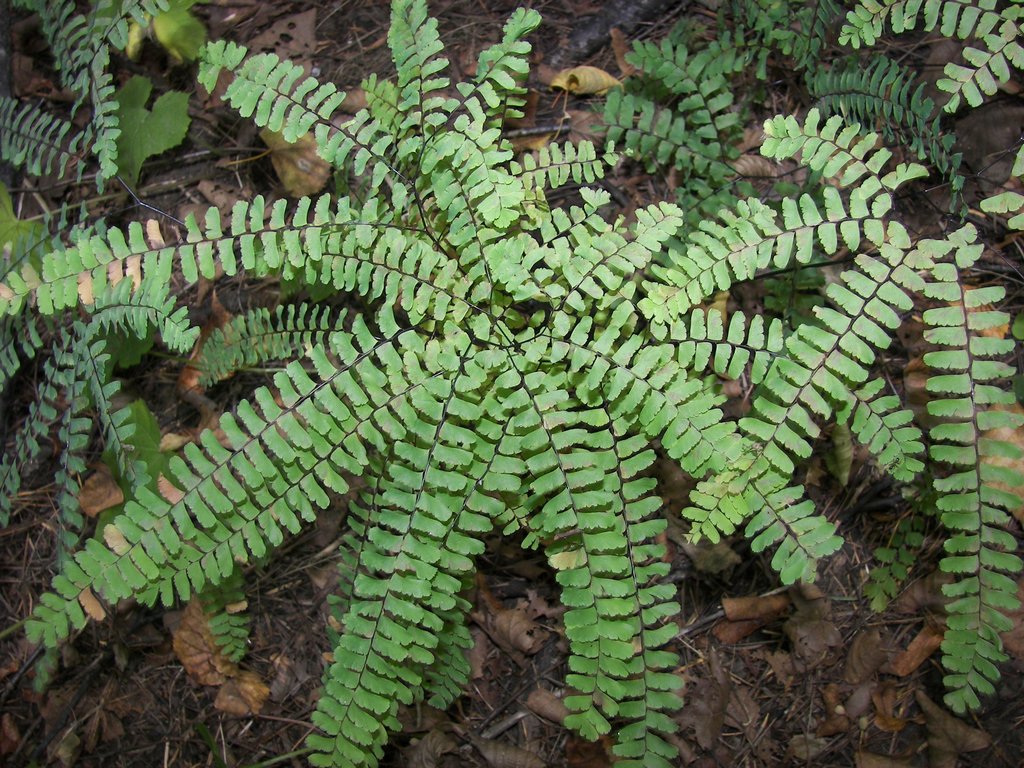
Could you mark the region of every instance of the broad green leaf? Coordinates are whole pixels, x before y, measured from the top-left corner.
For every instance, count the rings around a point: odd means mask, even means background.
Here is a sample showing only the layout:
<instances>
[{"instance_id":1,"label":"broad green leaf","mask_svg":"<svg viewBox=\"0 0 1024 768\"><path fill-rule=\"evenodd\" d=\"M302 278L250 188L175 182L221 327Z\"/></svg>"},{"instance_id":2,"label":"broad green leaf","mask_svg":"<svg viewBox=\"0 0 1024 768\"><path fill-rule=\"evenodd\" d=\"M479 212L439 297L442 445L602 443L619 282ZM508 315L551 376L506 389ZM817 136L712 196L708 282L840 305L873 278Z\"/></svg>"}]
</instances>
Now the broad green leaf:
<instances>
[{"instance_id":1,"label":"broad green leaf","mask_svg":"<svg viewBox=\"0 0 1024 768\"><path fill-rule=\"evenodd\" d=\"M185 92L170 91L157 98L151 111L145 108L152 89L152 84L146 77L134 76L115 94L118 105L116 112L120 127L120 134L117 139L117 161L118 169L125 182L132 186L137 183L140 170L145 160L180 144L186 136L190 123L188 112L188 96Z\"/></svg>"}]
</instances>

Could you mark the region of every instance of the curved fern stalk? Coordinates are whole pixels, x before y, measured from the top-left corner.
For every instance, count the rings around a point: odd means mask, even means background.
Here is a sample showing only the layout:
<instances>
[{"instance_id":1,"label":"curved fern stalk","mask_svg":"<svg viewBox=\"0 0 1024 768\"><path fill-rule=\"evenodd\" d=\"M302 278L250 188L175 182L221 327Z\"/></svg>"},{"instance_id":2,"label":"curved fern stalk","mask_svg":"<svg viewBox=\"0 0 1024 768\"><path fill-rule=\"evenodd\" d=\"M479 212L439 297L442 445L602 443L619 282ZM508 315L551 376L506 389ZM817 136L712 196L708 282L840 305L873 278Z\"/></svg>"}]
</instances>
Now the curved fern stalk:
<instances>
[{"instance_id":1,"label":"curved fern stalk","mask_svg":"<svg viewBox=\"0 0 1024 768\"><path fill-rule=\"evenodd\" d=\"M961 155L951 153L955 137L951 134L943 134L932 100L924 96L924 85L912 86L916 75L889 58L873 58L866 68L859 62L851 60L846 64L828 69L821 68L809 73L807 80L809 89L824 111L866 124L880 124L883 137L890 141L898 141L912 149L920 161L928 160L949 183L955 204L965 181L959 170Z\"/></svg>"},{"instance_id":2,"label":"curved fern stalk","mask_svg":"<svg viewBox=\"0 0 1024 768\"><path fill-rule=\"evenodd\" d=\"M930 32L937 28L944 36L963 40L976 39L983 47L967 46L962 54L970 67L949 62L944 69L945 77L938 81L938 88L951 94L944 111L953 112L958 108L962 96L972 106L981 105L984 94L993 96L999 86L1011 78L1011 67L1024 68L1024 48L1021 44L1024 10L1016 3L1007 4L1000 10L998 0L866 0L861 0L858 6L849 12L840 35L840 42L856 47L873 45L888 24L895 33L916 29L923 9L923 31Z\"/></svg>"},{"instance_id":3,"label":"curved fern stalk","mask_svg":"<svg viewBox=\"0 0 1024 768\"><path fill-rule=\"evenodd\" d=\"M1019 608L1014 578L1022 569L1007 510L1019 507L1022 498L1003 489L1024 486L1024 473L986 461L986 457L1005 457L1018 462L1024 454L1017 446L985 436L988 430L1007 427L1020 428L1024 420L1019 414L999 408L1014 403L1013 395L997 385L1012 374L1012 368L998 358L1012 352L1014 341L985 335L985 331L1007 322L1007 314L986 309L1004 298L1003 287L969 288L963 278L983 251L973 227L967 225L943 241L924 241L918 248L930 252L937 262L923 292L929 299L947 304L924 312L925 338L941 350L925 354L925 363L935 372L928 381L930 415L943 421L930 429L932 459L950 466L950 475L933 479L941 521L951 532L940 567L957 578L942 590L952 600L947 606L947 629L942 646L947 705L959 713L980 706L979 696L994 693L993 682L998 679L997 663L1006 659L999 633L1013 628L1008 613Z\"/></svg>"},{"instance_id":4,"label":"curved fern stalk","mask_svg":"<svg viewBox=\"0 0 1024 768\"><path fill-rule=\"evenodd\" d=\"M908 181L926 174L925 169L918 165L901 166L883 179L878 176L892 154L886 149L875 150L877 135L861 133L859 125L846 125L838 115L819 125L820 113L811 109L802 127L793 117L779 117L765 123L766 139L761 152L774 160L800 156L801 162L835 181L836 186L823 186L824 214L810 196L782 199L782 220L772 209L756 200L738 201L734 210L722 210L717 221L706 222L669 254L669 266L654 265L650 272L655 279L644 283L645 296L637 306L652 323L652 333L664 339L667 327L698 303L738 282L753 278L758 270L771 266L781 269L794 261L807 264L818 249L831 256L843 245L852 250L860 248L863 237L876 246L887 241L885 217L892 205L891 192ZM838 188L851 188L848 202L844 203Z\"/></svg>"}]
</instances>

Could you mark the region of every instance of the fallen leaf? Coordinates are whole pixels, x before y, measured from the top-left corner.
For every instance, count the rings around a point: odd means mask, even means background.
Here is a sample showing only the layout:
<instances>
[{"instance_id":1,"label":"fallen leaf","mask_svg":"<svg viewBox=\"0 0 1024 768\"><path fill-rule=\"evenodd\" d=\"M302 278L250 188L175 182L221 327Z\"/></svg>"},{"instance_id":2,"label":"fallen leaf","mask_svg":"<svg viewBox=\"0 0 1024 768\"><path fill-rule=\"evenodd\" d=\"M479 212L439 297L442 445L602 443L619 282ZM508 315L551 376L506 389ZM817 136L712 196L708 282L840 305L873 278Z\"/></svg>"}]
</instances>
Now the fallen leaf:
<instances>
[{"instance_id":1,"label":"fallen leaf","mask_svg":"<svg viewBox=\"0 0 1024 768\"><path fill-rule=\"evenodd\" d=\"M877 628L860 632L853 638L847 658L844 676L844 680L851 684L859 684L870 678L888 660L888 652L882 645L881 635Z\"/></svg>"},{"instance_id":2,"label":"fallen leaf","mask_svg":"<svg viewBox=\"0 0 1024 768\"><path fill-rule=\"evenodd\" d=\"M565 749L566 768L610 768L611 764L610 754L612 747L608 736L603 736L595 742L587 741L570 731Z\"/></svg>"},{"instance_id":3,"label":"fallen leaf","mask_svg":"<svg viewBox=\"0 0 1024 768\"><path fill-rule=\"evenodd\" d=\"M96 621L103 621L106 617L106 613L101 603L94 594L91 589L87 588L78 594L78 598L79 602L87 614Z\"/></svg>"},{"instance_id":4,"label":"fallen leaf","mask_svg":"<svg viewBox=\"0 0 1024 768\"><path fill-rule=\"evenodd\" d=\"M953 575L936 569L924 577L913 582L909 586L892 605L897 612L915 614L920 612L945 614L944 607L948 600L942 590L943 586L953 582Z\"/></svg>"},{"instance_id":5,"label":"fallen leaf","mask_svg":"<svg viewBox=\"0 0 1024 768\"><path fill-rule=\"evenodd\" d=\"M562 724L569 713L564 701L548 689L539 687L531 691L526 700L526 706L536 714L554 723Z\"/></svg>"},{"instance_id":6,"label":"fallen leaf","mask_svg":"<svg viewBox=\"0 0 1024 768\"><path fill-rule=\"evenodd\" d=\"M321 191L326 184L331 172L331 166L316 153L317 144L311 133L307 133L293 143L286 142L282 133L263 128L260 132L260 136L270 149L270 158L274 168L287 193L293 197L311 196Z\"/></svg>"},{"instance_id":7,"label":"fallen leaf","mask_svg":"<svg viewBox=\"0 0 1024 768\"><path fill-rule=\"evenodd\" d=\"M900 697L900 692L892 682L885 682L873 689L871 697L875 710L874 724L881 730L890 733L898 733L906 727L908 719L896 713L896 706Z\"/></svg>"},{"instance_id":8,"label":"fallen leaf","mask_svg":"<svg viewBox=\"0 0 1024 768\"><path fill-rule=\"evenodd\" d=\"M0 718L0 755L9 755L14 753L19 747L21 743L21 735L13 718L12 714L8 712L3 714Z\"/></svg>"},{"instance_id":9,"label":"fallen leaf","mask_svg":"<svg viewBox=\"0 0 1024 768\"><path fill-rule=\"evenodd\" d=\"M517 607L511 609L499 608L495 613L489 613L484 616L482 625L488 632L495 643L507 650L513 650L530 656L540 650L547 638L548 632L545 628L530 617L524 608Z\"/></svg>"},{"instance_id":10,"label":"fallen leaf","mask_svg":"<svg viewBox=\"0 0 1024 768\"><path fill-rule=\"evenodd\" d=\"M696 544L684 540L680 546L692 562L694 567L698 572L710 574L720 574L734 567L742 562L740 556L724 541L711 543L706 540L702 540Z\"/></svg>"},{"instance_id":11,"label":"fallen leaf","mask_svg":"<svg viewBox=\"0 0 1024 768\"><path fill-rule=\"evenodd\" d=\"M183 612L180 623L173 635L172 645L176 655L189 675L198 683L206 685L222 685L230 678L237 676L239 672L237 665L226 657L210 631L207 617L198 600L191 600Z\"/></svg>"},{"instance_id":12,"label":"fallen leaf","mask_svg":"<svg viewBox=\"0 0 1024 768\"><path fill-rule=\"evenodd\" d=\"M987 733L968 725L934 703L922 691L915 691L915 697L924 714L925 724L928 733L929 761L929 768L955 768L958 756L963 753L976 751L987 748L991 743L991 738Z\"/></svg>"},{"instance_id":13,"label":"fallen leaf","mask_svg":"<svg viewBox=\"0 0 1024 768\"><path fill-rule=\"evenodd\" d=\"M830 614L830 603L816 586L808 584L800 584L790 590L790 595L797 610L783 625L783 631L792 643L794 660L798 662L804 671L822 664L835 648L841 647L843 643L842 637L832 621L828 618Z\"/></svg>"},{"instance_id":14,"label":"fallen leaf","mask_svg":"<svg viewBox=\"0 0 1024 768\"><path fill-rule=\"evenodd\" d=\"M492 768L546 768L546 763L535 753L505 742L481 738L473 734L469 734L469 738L473 745Z\"/></svg>"},{"instance_id":15,"label":"fallen leaf","mask_svg":"<svg viewBox=\"0 0 1024 768\"><path fill-rule=\"evenodd\" d=\"M445 754L456 752L459 747L450 734L444 731L435 729L430 731L422 738L412 743L410 748L406 752L406 765L410 768L436 768L441 757Z\"/></svg>"},{"instance_id":16,"label":"fallen leaf","mask_svg":"<svg viewBox=\"0 0 1024 768\"><path fill-rule=\"evenodd\" d=\"M611 45L616 61L616 63L623 77L627 77L636 73L636 68L626 61L626 55L631 51L631 47L625 37L621 30L616 27L612 27L609 31Z\"/></svg>"},{"instance_id":17,"label":"fallen leaf","mask_svg":"<svg viewBox=\"0 0 1024 768\"><path fill-rule=\"evenodd\" d=\"M700 678L686 696L687 704L677 719L684 728L688 727L692 729L700 746L706 750L712 749L719 739L732 689L732 681L727 671L723 669L716 651L712 647L707 656L707 675Z\"/></svg>"},{"instance_id":18,"label":"fallen leaf","mask_svg":"<svg viewBox=\"0 0 1024 768\"><path fill-rule=\"evenodd\" d=\"M83 514L91 518L96 516L101 512L116 506L124 502L124 495L120 487L114 479L110 470L106 465L100 465L82 484L79 493L79 504Z\"/></svg>"},{"instance_id":19,"label":"fallen leaf","mask_svg":"<svg viewBox=\"0 0 1024 768\"><path fill-rule=\"evenodd\" d=\"M852 725L842 702L842 696L839 686L833 683L825 686L822 690L822 696L826 718L816 729L815 736L820 737L828 737L847 732Z\"/></svg>"},{"instance_id":20,"label":"fallen leaf","mask_svg":"<svg viewBox=\"0 0 1024 768\"><path fill-rule=\"evenodd\" d=\"M723 598L721 604L726 617L731 621L736 621L756 619L767 623L783 615L789 608L791 604L789 596L784 593L769 595L754 595L735 598Z\"/></svg>"},{"instance_id":21,"label":"fallen leaf","mask_svg":"<svg viewBox=\"0 0 1024 768\"><path fill-rule=\"evenodd\" d=\"M230 715L243 717L259 713L269 694L269 688L256 673L249 670L243 670L233 677L224 682L220 688L214 703L215 708Z\"/></svg>"},{"instance_id":22,"label":"fallen leaf","mask_svg":"<svg viewBox=\"0 0 1024 768\"><path fill-rule=\"evenodd\" d=\"M812 760L824 751L827 747L829 742L827 738L823 738L810 735L800 734L793 737L790 741L788 751L792 758L801 761L808 761Z\"/></svg>"},{"instance_id":23,"label":"fallen leaf","mask_svg":"<svg viewBox=\"0 0 1024 768\"><path fill-rule=\"evenodd\" d=\"M1008 653L1020 659L1024 659L1024 577L1017 581L1017 599L1020 604L1017 609L1010 611L1005 611L1005 616L1012 621L1013 625L1011 629L1000 634L1005 649Z\"/></svg>"},{"instance_id":24,"label":"fallen leaf","mask_svg":"<svg viewBox=\"0 0 1024 768\"><path fill-rule=\"evenodd\" d=\"M942 629L929 621L922 628L904 651L899 654L884 667L882 671L901 677L909 676L941 646L944 634Z\"/></svg>"},{"instance_id":25,"label":"fallen leaf","mask_svg":"<svg viewBox=\"0 0 1024 768\"><path fill-rule=\"evenodd\" d=\"M563 70L554 76L550 84L551 88L563 90L576 95L604 95L610 88L622 86L620 81L609 73L596 67L583 65Z\"/></svg>"},{"instance_id":26,"label":"fallen leaf","mask_svg":"<svg viewBox=\"0 0 1024 768\"><path fill-rule=\"evenodd\" d=\"M908 758L904 759L899 759L889 756L879 755L872 753L859 751L855 753L855 764L856 768L912 768L914 764L913 760Z\"/></svg>"}]
</instances>

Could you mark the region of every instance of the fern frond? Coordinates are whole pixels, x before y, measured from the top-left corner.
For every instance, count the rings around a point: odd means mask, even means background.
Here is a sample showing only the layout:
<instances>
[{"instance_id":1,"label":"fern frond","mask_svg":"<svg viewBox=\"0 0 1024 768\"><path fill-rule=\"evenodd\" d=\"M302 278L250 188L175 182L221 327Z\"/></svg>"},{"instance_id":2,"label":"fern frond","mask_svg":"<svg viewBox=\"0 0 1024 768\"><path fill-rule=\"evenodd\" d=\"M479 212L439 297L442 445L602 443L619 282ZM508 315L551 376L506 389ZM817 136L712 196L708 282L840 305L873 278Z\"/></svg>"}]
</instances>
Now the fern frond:
<instances>
[{"instance_id":1,"label":"fern frond","mask_svg":"<svg viewBox=\"0 0 1024 768\"><path fill-rule=\"evenodd\" d=\"M950 184L952 192L957 195L963 187L964 179L959 173L960 155L952 152L955 137L951 134L943 134L933 101L924 95L924 85L913 87L916 75L893 60L877 56L866 67L853 59L846 65L829 69L819 68L808 75L808 88L825 110L865 124L878 124L885 139L902 143L915 152L919 160L928 160Z\"/></svg>"},{"instance_id":2,"label":"fern frond","mask_svg":"<svg viewBox=\"0 0 1024 768\"><path fill-rule=\"evenodd\" d=\"M23 104L7 97L0 97L0 158L16 167L23 168L31 175L40 176L52 173L63 175L69 162L75 159L81 148L83 134L75 129L69 121L42 111L36 104Z\"/></svg>"},{"instance_id":3,"label":"fern frond","mask_svg":"<svg viewBox=\"0 0 1024 768\"><path fill-rule=\"evenodd\" d=\"M920 556L920 551L924 541L924 524L920 516L912 515L903 518L898 522L886 546L877 548L874 552L874 557L877 563L870 571L868 582L864 586L865 596L869 598L873 611L883 611L898 594Z\"/></svg>"},{"instance_id":4,"label":"fern frond","mask_svg":"<svg viewBox=\"0 0 1024 768\"><path fill-rule=\"evenodd\" d=\"M196 596L202 606L211 636L225 658L237 664L247 653L249 636L249 621L247 611L247 604L241 570L237 569L227 578L218 585L208 585Z\"/></svg>"},{"instance_id":5,"label":"fern frond","mask_svg":"<svg viewBox=\"0 0 1024 768\"><path fill-rule=\"evenodd\" d=\"M899 481L909 482L923 470L924 466L920 458L924 452L921 432L913 423L913 413L902 407L898 395L878 396L886 382L879 378L870 381L853 393L853 399L846 410L852 411L851 429L857 440L867 448L885 470ZM843 414L838 412L839 419L843 419Z\"/></svg>"},{"instance_id":6,"label":"fern frond","mask_svg":"<svg viewBox=\"0 0 1024 768\"><path fill-rule=\"evenodd\" d=\"M584 140L577 144L569 143L552 143L538 150L536 154L524 154L521 164L514 162L510 166L513 174L520 177L528 189L564 186L570 179L577 184L592 183L604 176L604 169L614 164L615 156L610 151L599 158L596 149L592 143Z\"/></svg>"},{"instance_id":7,"label":"fern frond","mask_svg":"<svg viewBox=\"0 0 1024 768\"><path fill-rule=\"evenodd\" d=\"M499 126L507 119L515 119L523 117L527 91L524 82L529 70L528 57L532 46L523 40L540 24L541 18L537 12L531 9L520 8L515 11L505 24L502 41L483 50L478 57L476 76L473 85L473 92L481 100L490 119L487 127Z\"/></svg>"},{"instance_id":8,"label":"fern frond","mask_svg":"<svg viewBox=\"0 0 1024 768\"><path fill-rule=\"evenodd\" d=\"M999 482L1016 488L1024 483L1022 474L985 461L987 456L1021 459L1020 447L987 437L986 431L999 427L1022 427L1024 417L997 407L1014 403L1013 394L998 387L999 380L1008 378L1013 370L998 358L1013 351L1013 340L986 336L983 332L1007 321L1005 313L985 309L1003 299L1003 287L968 288L964 282L964 271L971 267L983 249L972 226L966 226L943 241L925 241L918 247L931 252L937 262L924 292L930 299L947 304L924 312L925 338L941 350L925 354L925 363L935 372L928 381L930 415L942 421L930 429L932 459L950 466L950 474L933 480L942 522L951 532L940 567L957 579L942 590L952 600L947 606L947 629L942 646L946 678L946 703L957 713L980 706L979 696L994 693L993 683L998 677L997 663L1006 659L1000 634L1013 626L1006 613L1018 609L1014 577L1023 569L1014 536L1006 529L1011 520L1007 510L1019 507L1021 498L1000 488Z\"/></svg>"}]
</instances>

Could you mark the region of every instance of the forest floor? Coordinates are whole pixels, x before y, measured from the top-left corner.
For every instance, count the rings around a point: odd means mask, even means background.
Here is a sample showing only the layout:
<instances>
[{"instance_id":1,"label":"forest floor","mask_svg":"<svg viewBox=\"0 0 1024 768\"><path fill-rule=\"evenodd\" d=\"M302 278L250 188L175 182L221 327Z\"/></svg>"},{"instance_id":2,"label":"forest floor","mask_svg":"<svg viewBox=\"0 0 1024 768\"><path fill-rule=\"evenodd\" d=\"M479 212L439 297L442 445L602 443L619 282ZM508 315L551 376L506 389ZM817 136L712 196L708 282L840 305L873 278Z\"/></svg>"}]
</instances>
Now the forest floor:
<instances>
[{"instance_id":1,"label":"forest floor","mask_svg":"<svg viewBox=\"0 0 1024 768\"><path fill-rule=\"evenodd\" d=\"M690 545L679 526L670 524L671 581L679 586L678 648L686 705L678 716L679 766L975 766L1017 768L1024 764L1024 635L1018 615L998 690L977 714L956 720L942 706L940 579L934 575L940 548L931 530L904 594L883 612L872 611L863 589L876 547L909 509L899 490L855 449L848 482L842 486L826 468L824 445L801 479L820 509L838 524L847 544L821 567L816 585L782 590L768 562L739 538L714 547ZM253 627L243 676L219 681L202 676L202 638L190 640L188 612L123 605L109 621L92 624L63 648L46 690L34 690L36 652L17 627L49 584L55 564L54 462L45 457L28 470L11 525L0 536L0 765L240 767L305 764L303 746L327 653L328 596L338 577L333 562L343 514L295 536L269 564L247 570L246 594ZM384 764L419 766L561 766L595 768L610 765L607 743L584 742L560 725L566 651L556 584L542 557L496 536L480 560L473 618L472 681L450 710L406 709ZM249 123L209 98L195 94L194 69L172 65L155 42L145 44L140 62L118 61L120 79L142 70L161 88L192 91L190 136L183 145L146 162L134 199L114 185L103 199L83 199L112 223L159 218L167 237L174 237L176 220L211 203L226 211L237 199L285 195L278 169ZM381 2L264 3L257 0L220 0L196 8L214 38L222 36L299 61L348 91L371 73L389 74L388 8ZM603 9L598 0L539 0L544 23L534 35L531 118L535 126L571 124L574 137L589 130L584 115L601 101L549 90L551 66L577 25ZM208 405L224 410L268 375L248 372L207 393L201 407L182 395L183 359L152 360L123 373L127 388L146 399L166 435L187 435L209 419ZM439 0L430 3L458 79L471 71L480 48L496 40L515 1ZM180 299L202 323L277 300L277 284L224 278L215 285L192 286ZM18 96L58 100L61 96L31 20L21 19L15 27L15 89ZM608 177L624 214L669 195L669 183L621 164ZM805 110L806 100L780 71L768 79L762 112L746 115L753 129L767 115ZM713 26L713 11L693 3L633 29L626 39L659 39L684 13ZM658 461L658 482L672 520L691 486L670 461ZM26 214L79 193L46 183L11 190ZM37 372L22 372L9 393L9 420L27 412ZM886 361L898 383L914 351L913 317ZM1016 268L996 270L1007 279L1007 309L1015 314L1024 306L1019 253ZM606 39L588 59L562 65L591 64L620 77L615 51ZM742 414L750 392L736 386L728 408ZM308 172L304 157L284 155L282 162ZM734 301L760 302L757 285ZM1020 110L1008 117L1020 135Z\"/></svg>"}]
</instances>

